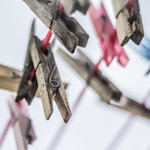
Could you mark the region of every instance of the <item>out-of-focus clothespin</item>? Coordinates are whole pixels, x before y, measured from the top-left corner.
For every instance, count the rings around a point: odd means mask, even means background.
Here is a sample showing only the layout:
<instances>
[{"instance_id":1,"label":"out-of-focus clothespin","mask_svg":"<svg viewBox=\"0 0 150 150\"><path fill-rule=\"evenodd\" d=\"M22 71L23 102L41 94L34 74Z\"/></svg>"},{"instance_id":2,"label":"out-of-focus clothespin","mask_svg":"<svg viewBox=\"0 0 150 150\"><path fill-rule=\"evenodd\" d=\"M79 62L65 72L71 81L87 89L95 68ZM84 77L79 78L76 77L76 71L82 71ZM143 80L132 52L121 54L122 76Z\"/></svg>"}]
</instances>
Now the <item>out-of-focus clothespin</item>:
<instances>
[{"instance_id":1,"label":"out-of-focus clothespin","mask_svg":"<svg viewBox=\"0 0 150 150\"><path fill-rule=\"evenodd\" d=\"M29 116L27 108L27 103L26 105L25 101L21 101L17 103L13 100L11 98L8 102L9 109L10 109L12 124L15 137L16 141L17 149L20 150L27 150L27 145L32 143L36 138L34 130L32 124L32 122Z\"/></svg>"},{"instance_id":2,"label":"out-of-focus clothespin","mask_svg":"<svg viewBox=\"0 0 150 150\"><path fill-rule=\"evenodd\" d=\"M139 115L147 118L150 119L150 109L146 108L144 104L141 104L132 99L125 96L122 93L109 79L104 76L100 70L96 72L92 72L94 71L92 70L94 65L88 57L86 56L78 49L78 52L80 57L78 58L74 58L69 55L62 50L58 48L58 52L62 58L64 58L67 63L86 81L87 81L88 83L100 97L102 101L115 107L129 112L135 115ZM91 76L89 81L88 81L89 77L89 75Z\"/></svg>"},{"instance_id":3,"label":"out-of-focus clothespin","mask_svg":"<svg viewBox=\"0 0 150 150\"><path fill-rule=\"evenodd\" d=\"M63 5L65 9L65 12L69 15L70 15L77 10L78 10L84 14L86 14L87 11L89 7L89 0L60 0Z\"/></svg>"},{"instance_id":4,"label":"out-of-focus clothespin","mask_svg":"<svg viewBox=\"0 0 150 150\"><path fill-rule=\"evenodd\" d=\"M34 37L34 22L33 20L31 31L26 59L24 67L24 71L23 74L17 94L16 101L19 101L25 98L29 104L30 104L38 88L40 96L42 100L44 110L46 119L49 119L50 115L51 115L53 110L52 103L53 97L65 122L67 122L71 116L71 112L68 103L67 98L64 87L59 74L55 61L50 45L48 45L48 47L43 50L41 47L42 43L35 35Z\"/></svg>"},{"instance_id":5,"label":"out-of-focus clothespin","mask_svg":"<svg viewBox=\"0 0 150 150\"><path fill-rule=\"evenodd\" d=\"M123 67L126 66L129 60L128 56L127 55L124 50L119 44L116 31L112 24L110 19L107 13L103 4L102 2L100 5L100 9L96 9L92 3L91 4L89 11L91 18L92 21L98 37L99 38L103 53L103 57L107 65L109 65L111 63L115 56L117 57L119 64L123 66Z\"/></svg>"},{"instance_id":6,"label":"out-of-focus clothespin","mask_svg":"<svg viewBox=\"0 0 150 150\"><path fill-rule=\"evenodd\" d=\"M140 43L144 35L143 24L142 25L142 20L140 12L139 4L138 0L112 0L113 5L116 19L116 25L119 42L122 46L126 44L130 38L134 43L138 44Z\"/></svg>"},{"instance_id":7,"label":"out-of-focus clothespin","mask_svg":"<svg viewBox=\"0 0 150 150\"><path fill-rule=\"evenodd\" d=\"M0 88L3 89L9 90L12 91L17 91L19 84L22 74L22 71L18 70L14 68L13 68L0 64Z\"/></svg>"},{"instance_id":8,"label":"out-of-focus clothespin","mask_svg":"<svg viewBox=\"0 0 150 150\"><path fill-rule=\"evenodd\" d=\"M143 104L139 103L132 99L125 96L122 96L122 97L119 102L115 102L111 100L110 103L111 105L123 110L127 111L133 114L133 115L137 115L142 116L146 118L150 119L150 109L145 106L145 104Z\"/></svg>"},{"instance_id":9,"label":"out-of-focus clothespin","mask_svg":"<svg viewBox=\"0 0 150 150\"><path fill-rule=\"evenodd\" d=\"M103 75L101 71L93 72L93 68L94 64L78 49L78 52L80 56L79 58L73 58L63 51L64 50L58 49L58 53L65 59L72 68L76 70L76 71L84 80L88 82L88 83L100 96L102 100L108 103L109 103L110 99L113 99L115 101L119 101L122 94L112 82ZM89 75L91 75L90 80L89 79Z\"/></svg>"},{"instance_id":10,"label":"out-of-focus clothespin","mask_svg":"<svg viewBox=\"0 0 150 150\"><path fill-rule=\"evenodd\" d=\"M85 47L87 43L89 36L86 32L77 21L75 18L71 17L70 17L65 13L63 5L57 0L50 0L52 1L47 0L41 1L43 0L31 0L33 1L28 0L24 0L24 1L29 7L40 19L45 25L53 31L56 37L65 47L69 52L73 53L77 45L78 46Z\"/></svg>"}]
</instances>

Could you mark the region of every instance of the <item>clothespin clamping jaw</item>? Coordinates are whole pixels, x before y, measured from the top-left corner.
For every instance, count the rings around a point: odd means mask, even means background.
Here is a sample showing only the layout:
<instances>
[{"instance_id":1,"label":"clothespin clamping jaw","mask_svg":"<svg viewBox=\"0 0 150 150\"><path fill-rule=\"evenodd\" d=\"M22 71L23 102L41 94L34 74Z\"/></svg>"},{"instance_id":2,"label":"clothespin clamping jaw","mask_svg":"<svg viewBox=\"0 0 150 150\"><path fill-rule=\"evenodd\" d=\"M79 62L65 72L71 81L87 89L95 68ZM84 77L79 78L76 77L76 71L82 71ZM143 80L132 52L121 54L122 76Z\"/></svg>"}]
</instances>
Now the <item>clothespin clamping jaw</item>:
<instances>
[{"instance_id":1,"label":"clothespin clamping jaw","mask_svg":"<svg viewBox=\"0 0 150 150\"><path fill-rule=\"evenodd\" d=\"M69 0L69 3L68 0L60 0L63 5L65 9L65 12L69 15L70 15L77 10L78 10L84 14L86 14L87 11L89 7L89 0Z\"/></svg>"},{"instance_id":2,"label":"clothespin clamping jaw","mask_svg":"<svg viewBox=\"0 0 150 150\"><path fill-rule=\"evenodd\" d=\"M17 147L18 150L20 149L21 150L27 150L27 145L32 143L36 138L35 133L33 128L31 118L30 120L27 108L25 101L22 101L18 103L15 103L12 99L8 101L8 105L10 110L12 120L12 124L15 137L16 141Z\"/></svg>"},{"instance_id":3,"label":"clothespin clamping jaw","mask_svg":"<svg viewBox=\"0 0 150 150\"><path fill-rule=\"evenodd\" d=\"M32 4L30 0L24 0L25 2L30 8L40 19L48 28L54 32L55 36L63 45L69 52L73 53L75 50L76 46L78 46L85 47L87 43L89 36L81 26L75 18L69 16L65 13L63 5L58 1L60 0L43 0L45 1L39 0L32 0Z\"/></svg>"},{"instance_id":4,"label":"clothespin clamping jaw","mask_svg":"<svg viewBox=\"0 0 150 150\"><path fill-rule=\"evenodd\" d=\"M130 38L134 43L138 44L140 43L144 35L143 24L142 25L142 20L140 12L139 4L138 0L112 0L113 5L116 19L117 20L116 23L117 32L120 45L125 45L129 40Z\"/></svg>"},{"instance_id":5,"label":"clothespin clamping jaw","mask_svg":"<svg viewBox=\"0 0 150 150\"><path fill-rule=\"evenodd\" d=\"M50 45L45 49L43 50L41 47L42 43L34 34L34 23L33 21L28 48L27 55L25 63L24 72L18 91L16 101L18 101L24 98L26 99L29 104L30 104L38 88L39 93L42 100L44 110L46 119L49 119L50 115L51 115L53 110L52 103L52 101L53 97L65 122L67 122L71 116L71 112L68 103L67 98L64 87L59 74L55 61Z\"/></svg>"},{"instance_id":6,"label":"clothespin clamping jaw","mask_svg":"<svg viewBox=\"0 0 150 150\"><path fill-rule=\"evenodd\" d=\"M118 102L119 101L122 94L112 82L104 76L100 70L96 72L94 72L94 65L89 58L87 58L78 48L78 53L80 57L78 58L73 58L63 51L64 50L59 49L57 50L61 57L65 59L68 63L87 83L88 84L94 89L104 102L109 103L109 102L112 98L113 100Z\"/></svg>"}]
</instances>

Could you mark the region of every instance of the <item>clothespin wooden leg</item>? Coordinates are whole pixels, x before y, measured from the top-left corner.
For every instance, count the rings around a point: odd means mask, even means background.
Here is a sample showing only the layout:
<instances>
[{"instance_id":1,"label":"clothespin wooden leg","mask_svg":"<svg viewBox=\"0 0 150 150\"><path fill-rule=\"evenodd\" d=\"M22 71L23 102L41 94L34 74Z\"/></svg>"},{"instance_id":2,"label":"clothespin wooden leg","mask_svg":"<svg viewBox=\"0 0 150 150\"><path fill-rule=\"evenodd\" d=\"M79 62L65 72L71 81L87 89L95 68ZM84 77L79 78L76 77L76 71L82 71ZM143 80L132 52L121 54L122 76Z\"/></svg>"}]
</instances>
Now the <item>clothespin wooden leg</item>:
<instances>
[{"instance_id":1,"label":"clothespin wooden leg","mask_svg":"<svg viewBox=\"0 0 150 150\"><path fill-rule=\"evenodd\" d=\"M117 19L116 24L117 33L119 42L121 46L122 46L129 41L129 40L132 35L132 33L129 23L128 24L129 13L127 9L124 9L122 13L121 12Z\"/></svg>"}]
</instances>

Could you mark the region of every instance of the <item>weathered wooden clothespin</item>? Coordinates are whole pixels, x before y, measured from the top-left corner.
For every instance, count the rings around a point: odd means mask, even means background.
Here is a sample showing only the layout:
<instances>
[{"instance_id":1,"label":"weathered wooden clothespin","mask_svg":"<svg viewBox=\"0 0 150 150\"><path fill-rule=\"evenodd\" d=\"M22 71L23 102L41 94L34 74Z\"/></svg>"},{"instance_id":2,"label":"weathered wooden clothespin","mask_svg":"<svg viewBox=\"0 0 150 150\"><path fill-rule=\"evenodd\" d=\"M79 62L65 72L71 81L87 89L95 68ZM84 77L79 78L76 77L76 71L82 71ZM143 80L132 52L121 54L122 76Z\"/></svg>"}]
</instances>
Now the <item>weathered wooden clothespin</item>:
<instances>
[{"instance_id":1,"label":"weathered wooden clothespin","mask_svg":"<svg viewBox=\"0 0 150 150\"><path fill-rule=\"evenodd\" d=\"M144 35L144 33L142 21L140 11L139 4L138 0L112 0L113 5L114 9L114 11L116 19L116 25L118 37L120 45L125 45L128 41L130 38L134 43L138 44L140 43Z\"/></svg>"},{"instance_id":2,"label":"weathered wooden clothespin","mask_svg":"<svg viewBox=\"0 0 150 150\"><path fill-rule=\"evenodd\" d=\"M27 150L27 145L32 143L36 138L34 130L32 124L32 122L29 116L26 102L25 101L21 101L17 103L13 100L11 98L8 102L8 105L10 110L11 116L11 120L15 137L17 148L19 150Z\"/></svg>"},{"instance_id":3,"label":"weathered wooden clothespin","mask_svg":"<svg viewBox=\"0 0 150 150\"><path fill-rule=\"evenodd\" d=\"M63 51L64 50L58 49L58 53L64 58L73 69L75 69L78 74L86 81L87 81L90 86L96 91L103 101L109 103L110 99L112 99L116 101L119 101L122 94L115 86L111 81L104 76L100 70L96 72L93 72L93 69L94 65L78 48L78 52L80 56L79 58L73 58ZM89 76L90 74L90 78Z\"/></svg>"},{"instance_id":4,"label":"weathered wooden clothespin","mask_svg":"<svg viewBox=\"0 0 150 150\"><path fill-rule=\"evenodd\" d=\"M56 103L63 118L65 122L67 122L71 116L71 112L68 103L67 98L64 87L59 74L55 61L50 45L48 45L48 47L44 49L41 48L42 42L35 36L34 35L34 23L33 21L30 37L26 59L23 74L17 94L16 101L20 101L21 99L25 98L29 104L30 104L38 88L39 93L42 100L44 110L46 119L49 119L50 115L51 115L53 110L52 103L52 99L54 98Z\"/></svg>"},{"instance_id":5,"label":"weathered wooden clothespin","mask_svg":"<svg viewBox=\"0 0 150 150\"><path fill-rule=\"evenodd\" d=\"M50 0L52 1L47 0L41 1L43 0L31 0L33 1L28 0L24 0L24 1L29 7L40 19L45 25L53 31L56 37L65 47L69 52L73 53L77 45L78 46L85 47L87 43L89 36L77 21L75 18L68 16L65 12L62 4L57 0Z\"/></svg>"},{"instance_id":6,"label":"weathered wooden clothespin","mask_svg":"<svg viewBox=\"0 0 150 150\"><path fill-rule=\"evenodd\" d=\"M89 0L60 0L63 5L65 9L65 12L69 15L70 15L77 10L78 10L84 14L86 14L87 11L89 7Z\"/></svg>"},{"instance_id":7,"label":"weathered wooden clothespin","mask_svg":"<svg viewBox=\"0 0 150 150\"><path fill-rule=\"evenodd\" d=\"M108 15L102 2L100 5L100 9L96 9L92 3L89 9L90 16L93 23L95 29L100 42L103 54L103 57L107 65L109 65L115 57L117 57L119 64L123 66L123 67L127 65L129 59L123 48L120 46L118 40L115 28L114 28Z\"/></svg>"},{"instance_id":8,"label":"weathered wooden clothespin","mask_svg":"<svg viewBox=\"0 0 150 150\"><path fill-rule=\"evenodd\" d=\"M23 71L19 70L18 69L7 66L0 64L0 89L3 89L8 90L13 92L17 92L17 91L19 87L20 82L23 74ZM63 83L63 84L65 88L66 89L68 85L68 83ZM36 94L37 97L39 97L39 91L37 91ZM53 39L52 41L52 46L50 47L53 47L54 41Z\"/></svg>"}]
</instances>

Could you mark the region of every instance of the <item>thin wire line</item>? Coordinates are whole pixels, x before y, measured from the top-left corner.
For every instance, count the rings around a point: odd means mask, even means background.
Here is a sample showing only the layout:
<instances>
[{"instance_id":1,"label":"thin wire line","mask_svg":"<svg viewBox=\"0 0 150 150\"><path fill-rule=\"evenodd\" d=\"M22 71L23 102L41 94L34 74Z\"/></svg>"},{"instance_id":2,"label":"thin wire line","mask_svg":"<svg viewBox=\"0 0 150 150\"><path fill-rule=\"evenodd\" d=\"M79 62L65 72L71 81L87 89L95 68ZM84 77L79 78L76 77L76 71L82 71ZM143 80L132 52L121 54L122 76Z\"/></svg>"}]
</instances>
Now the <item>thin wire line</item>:
<instances>
[{"instance_id":1,"label":"thin wire line","mask_svg":"<svg viewBox=\"0 0 150 150\"><path fill-rule=\"evenodd\" d=\"M116 135L112 141L107 147L105 150L111 150L115 149L115 148L119 143L122 139L125 134L131 125L131 124L134 120L136 116L137 115L131 114L128 118L126 122L125 122L123 126ZM148 92L141 103L139 104L143 107L145 107L146 103L149 99L148 99L150 95L150 89Z\"/></svg>"},{"instance_id":2,"label":"thin wire line","mask_svg":"<svg viewBox=\"0 0 150 150\"><path fill-rule=\"evenodd\" d=\"M12 123L12 119L9 119L4 130L3 131L3 132L0 138L0 147L1 147L6 136L10 127Z\"/></svg>"}]
</instances>

